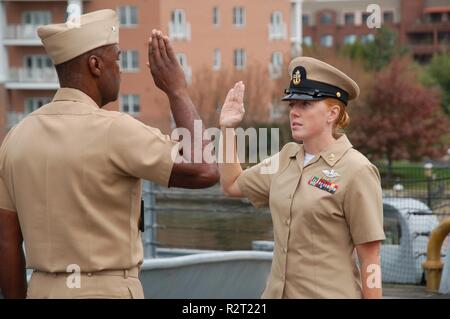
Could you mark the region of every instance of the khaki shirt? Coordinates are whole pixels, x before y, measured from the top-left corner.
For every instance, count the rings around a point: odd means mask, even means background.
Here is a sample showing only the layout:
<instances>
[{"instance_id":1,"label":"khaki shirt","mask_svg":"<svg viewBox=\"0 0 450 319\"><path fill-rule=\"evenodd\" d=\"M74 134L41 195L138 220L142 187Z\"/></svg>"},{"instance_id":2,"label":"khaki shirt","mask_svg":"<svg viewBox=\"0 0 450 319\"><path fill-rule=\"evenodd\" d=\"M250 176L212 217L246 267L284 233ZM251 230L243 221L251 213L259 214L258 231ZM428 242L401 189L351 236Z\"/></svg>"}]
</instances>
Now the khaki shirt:
<instances>
[{"instance_id":1,"label":"khaki shirt","mask_svg":"<svg viewBox=\"0 0 450 319\"><path fill-rule=\"evenodd\" d=\"M138 226L140 215L141 177L167 186L173 165L171 154L173 147L178 147L178 143L172 141L158 130L145 125L126 114L100 109L91 98L79 90L63 88L58 90L52 102L42 107L28 116L9 132L0 149L0 208L17 212L25 244L27 268L50 272L65 272L69 265L76 264L85 272L120 269L129 269L143 262L143 250Z\"/></svg>"},{"instance_id":2,"label":"khaki shirt","mask_svg":"<svg viewBox=\"0 0 450 319\"><path fill-rule=\"evenodd\" d=\"M274 254L271 273L262 298L361 298L361 290L360 277L353 254L355 245L384 239L382 207L382 192L378 170L360 153L353 149L346 136L342 136L326 150L317 155L303 168L304 152L303 145L288 143L280 152L269 159L244 171L237 180L241 190L256 207L269 204L272 216L274 233ZM279 160L279 170L273 174L260 174L260 169L276 160Z\"/></svg>"}]
</instances>

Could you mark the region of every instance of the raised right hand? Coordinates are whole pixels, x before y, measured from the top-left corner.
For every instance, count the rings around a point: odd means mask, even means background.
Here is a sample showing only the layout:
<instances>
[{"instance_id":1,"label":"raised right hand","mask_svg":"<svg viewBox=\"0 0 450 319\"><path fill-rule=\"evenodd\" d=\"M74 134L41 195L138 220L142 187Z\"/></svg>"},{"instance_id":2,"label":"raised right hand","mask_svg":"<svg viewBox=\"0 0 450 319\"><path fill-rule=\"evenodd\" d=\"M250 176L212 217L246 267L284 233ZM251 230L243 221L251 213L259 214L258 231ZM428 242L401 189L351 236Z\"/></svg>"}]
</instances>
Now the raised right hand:
<instances>
[{"instance_id":1,"label":"raised right hand","mask_svg":"<svg viewBox=\"0 0 450 319\"><path fill-rule=\"evenodd\" d=\"M158 30L153 30L151 38L149 40L148 49L149 67L155 83L157 87L166 93L169 97L181 91L185 91L187 87L184 73L178 60L175 54L172 46L167 36L163 36L162 32Z\"/></svg>"}]
</instances>

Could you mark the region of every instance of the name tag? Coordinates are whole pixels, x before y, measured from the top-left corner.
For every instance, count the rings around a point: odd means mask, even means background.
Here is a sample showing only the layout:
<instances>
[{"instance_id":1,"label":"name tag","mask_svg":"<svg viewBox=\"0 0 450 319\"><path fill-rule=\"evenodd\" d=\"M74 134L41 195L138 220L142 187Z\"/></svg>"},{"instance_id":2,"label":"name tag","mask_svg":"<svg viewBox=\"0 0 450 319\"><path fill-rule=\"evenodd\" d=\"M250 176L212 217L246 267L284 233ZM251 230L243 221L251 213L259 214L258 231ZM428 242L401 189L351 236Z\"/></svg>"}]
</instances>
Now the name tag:
<instances>
[{"instance_id":1,"label":"name tag","mask_svg":"<svg viewBox=\"0 0 450 319\"><path fill-rule=\"evenodd\" d=\"M313 186L328 192L334 195L338 188L338 185L334 183L324 179L320 178L316 176L312 176L308 182L309 185Z\"/></svg>"}]
</instances>

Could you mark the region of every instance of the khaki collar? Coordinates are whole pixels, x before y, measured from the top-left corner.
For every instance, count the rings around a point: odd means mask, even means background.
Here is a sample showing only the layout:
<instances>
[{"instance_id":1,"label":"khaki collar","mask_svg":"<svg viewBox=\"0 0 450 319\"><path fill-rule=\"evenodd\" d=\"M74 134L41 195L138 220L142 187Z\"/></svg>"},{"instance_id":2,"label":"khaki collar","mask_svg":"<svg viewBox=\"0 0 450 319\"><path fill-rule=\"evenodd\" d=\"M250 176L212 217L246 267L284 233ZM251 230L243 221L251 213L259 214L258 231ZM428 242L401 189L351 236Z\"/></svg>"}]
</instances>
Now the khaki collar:
<instances>
[{"instance_id":1,"label":"khaki collar","mask_svg":"<svg viewBox=\"0 0 450 319\"><path fill-rule=\"evenodd\" d=\"M99 107L94 100L85 93L77 89L71 88L60 88L56 93L53 99L53 102L60 101L71 101L78 102L91 107L93 109L99 109Z\"/></svg>"},{"instance_id":2,"label":"khaki collar","mask_svg":"<svg viewBox=\"0 0 450 319\"><path fill-rule=\"evenodd\" d=\"M336 141L332 144L326 149L318 154L315 158L317 160L312 160L309 164L316 162L319 157L322 157L327 164L332 168L348 150L353 147L345 134L341 134ZM297 143L298 147L292 147L289 151L289 157L297 157L298 160L302 160L304 156L303 145Z\"/></svg>"}]
</instances>

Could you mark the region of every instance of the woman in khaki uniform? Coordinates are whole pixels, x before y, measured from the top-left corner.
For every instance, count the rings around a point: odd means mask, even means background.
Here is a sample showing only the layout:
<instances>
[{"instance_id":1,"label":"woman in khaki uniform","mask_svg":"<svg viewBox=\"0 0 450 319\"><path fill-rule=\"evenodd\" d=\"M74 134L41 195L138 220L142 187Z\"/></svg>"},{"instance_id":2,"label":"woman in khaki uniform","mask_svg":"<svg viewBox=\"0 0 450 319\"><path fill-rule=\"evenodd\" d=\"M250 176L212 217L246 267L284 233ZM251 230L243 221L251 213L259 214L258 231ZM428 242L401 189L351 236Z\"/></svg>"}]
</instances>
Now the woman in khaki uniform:
<instances>
[{"instance_id":1,"label":"woman in khaki uniform","mask_svg":"<svg viewBox=\"0 0 450 319\"><path fill-rule=\"evenodd\" d=\"M222 130L221 151L235 150L232 157L227 153L225 158L235 158L234 163L219 163L222 189L226 195L234 197L247 197L255 206L270 205L274 230L274 254L271 272L262 298L381 298L380 242L384 239L382 209L382 194L378 170L367 158L353 148L346 136L338 133L339 129L345 128L349 122L346 106L348 101L357 98L359 91L358 85L341 71L321 61L306 57L300 57L293 60L290 65L291 82L283 100L289 102L292 136L295 141L285 145L279 153L248 169L243 171L236 157L235 148L234 128L241 122L244 112L243 102L244 84L240 81L230 91L223 106L220 119Z\"/></svg>"}]
</instances>

